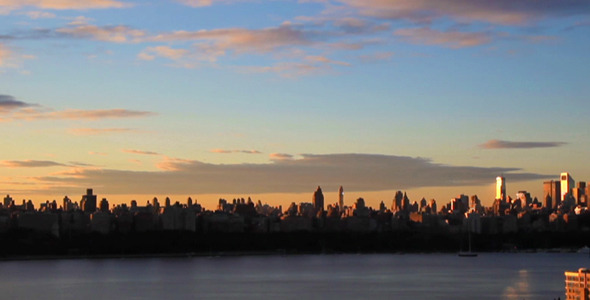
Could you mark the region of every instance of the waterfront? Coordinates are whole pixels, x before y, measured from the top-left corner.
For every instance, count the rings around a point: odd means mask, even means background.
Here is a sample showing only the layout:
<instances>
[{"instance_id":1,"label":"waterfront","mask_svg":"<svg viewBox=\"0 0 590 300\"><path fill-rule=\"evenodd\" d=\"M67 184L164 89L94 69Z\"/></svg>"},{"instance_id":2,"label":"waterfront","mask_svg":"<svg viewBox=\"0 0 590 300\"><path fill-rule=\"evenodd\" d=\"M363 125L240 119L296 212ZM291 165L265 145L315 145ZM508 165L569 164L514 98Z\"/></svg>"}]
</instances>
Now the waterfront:
<instances>
[{"instance_id":1,"label":"waterfront","mask_svg":"<svg viewBox=\"0 0 590 300\"><path fill-rule=\"evenodd\" d=\"M475 258L461 258L452 254L404 254L249 256L221 257L111 259L48 260L26 261L8 261L0 263L0 283L4 298L17 299L217 299L221 298L246 299L275 298L286 299L314 299L327 298L352 299L473 299L543 299L564 298L564 271L590 266L590 259L587 254L569 253L484 253Z\"/></svg>"}]
</instances>

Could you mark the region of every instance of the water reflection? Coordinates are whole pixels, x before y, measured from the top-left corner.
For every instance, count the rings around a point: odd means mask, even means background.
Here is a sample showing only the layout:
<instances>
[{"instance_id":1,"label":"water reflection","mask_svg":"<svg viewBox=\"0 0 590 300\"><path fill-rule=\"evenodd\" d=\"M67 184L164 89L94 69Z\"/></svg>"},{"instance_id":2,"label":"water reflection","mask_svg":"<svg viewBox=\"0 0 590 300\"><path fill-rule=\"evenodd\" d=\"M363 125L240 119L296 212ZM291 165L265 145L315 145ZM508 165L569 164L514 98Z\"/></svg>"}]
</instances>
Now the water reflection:
<instances>
[{"instance_id":1,"label":"water reflection","mask_svg":"<svg viewBox=\"0 0 590 300\"><path fill-rule=\"evenodd\" d=\"M507 286L504 291L503 298L506 299L524 299L529 298L531 293L529 281L530 279L529 274L529 270L523 269L518 271L518 275L511 285Z\"/></svg>"},{"instance_id":2,"label":"water reflection","mask_svg":"<svg viewBox=\"0 0 590 300\"><path fill-rule=\"evenodd\" d=\"M29 261L0 262L0 288L3 292L2 299L190 299L254 299L269 298L292 299L312 299L335 298L340 300L351 299L479 299L551 299L564 296L563 270L585 267L588 261L587 255L542 253L530 254L485 253L474 259L465 260L453 254L311 255L289 256L218 257L134 259Z\"/></svg>"}]
</instances>

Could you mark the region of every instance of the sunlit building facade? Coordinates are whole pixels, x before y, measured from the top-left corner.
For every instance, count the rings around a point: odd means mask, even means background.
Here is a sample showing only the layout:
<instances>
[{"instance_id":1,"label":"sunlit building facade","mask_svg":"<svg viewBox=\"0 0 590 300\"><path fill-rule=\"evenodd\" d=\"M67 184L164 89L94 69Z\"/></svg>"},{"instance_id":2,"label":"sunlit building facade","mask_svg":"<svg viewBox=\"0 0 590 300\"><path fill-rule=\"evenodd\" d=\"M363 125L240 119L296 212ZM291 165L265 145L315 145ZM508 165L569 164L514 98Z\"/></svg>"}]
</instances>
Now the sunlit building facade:
<instances>
[{"instance_id":1,"label":"sunlit building facade","mask_svg":"<svg viewBox=\"0 0 590 300\"><path fill-rule=\"evenodd\" d=\"M547 181L543 183L544 197L543 196L544 201L543 206L547 208L552 209L557 208L561 201L561 188L559 181L550 180L552 181Z\"/></svg>"},{"instance_id":2,"label":"sunlit building facade","mask_svg":"<svg viewBox=\"0 0 590 300\"><path fill-rule=\"evenodd\" d=\"M585 300L590 299L589 292L590 270L584 268L580 268L577 272L569 271L565 271L565 285L566 299L571 300Z\"/></svg>"},{"instance_id":3,"label":"sunlit building facade","mask_svg":"<svg viewBox=\"0 0 590 300\"><path fill-rule=\"evenodd\" d=\"M572 190L575 186L575 182L574 180L569 173L565 172L561 173L560 177L561 187L561 201L565 201L565 197L566 193L571 195Z\"/></svg>"},{"instance_id":4,"label":"sunlit building facade","mask_svg":"<svg viewBox=\"0 0 590 300\"><path fill-rule=\"evenodd\" d=\"M505 177L501 176L498 176L496 179L496 199L499 199L503 201L501 202L505 202L506 200L506 184Z\"/></svg>"}]
</instances>

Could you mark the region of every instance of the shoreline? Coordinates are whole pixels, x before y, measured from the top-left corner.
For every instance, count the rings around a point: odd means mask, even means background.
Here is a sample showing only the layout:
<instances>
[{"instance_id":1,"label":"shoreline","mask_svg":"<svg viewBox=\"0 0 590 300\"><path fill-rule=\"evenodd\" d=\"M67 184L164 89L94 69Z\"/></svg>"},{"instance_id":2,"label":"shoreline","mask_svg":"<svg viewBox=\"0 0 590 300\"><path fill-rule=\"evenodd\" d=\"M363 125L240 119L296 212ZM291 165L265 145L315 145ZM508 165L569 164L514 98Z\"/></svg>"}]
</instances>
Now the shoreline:
<instances>
[{"instance_id":1,"label":"shoreline","mask_svg":"<svg viewBox=\"0 0 590 300\"><path fill-rule=\"evenodd\" d=\"M32 255L20 256L0 257L0 262L21 261L78 260L92 260L115 259L141 259L172 258L223 257L269 256L286 256L309 255L382 255L386 254L393 255L410 255L414 254L421 255L444 254L454 255L460 252L423 252L419 251L413 252L359 252L355 253L349 252L333 252L329 253L315 252L290 252L279 250L275 251L232 251L210 252L167 253L124 254L107 254L85 255ZM563 254L567 253L572 254L588 255L590 259L590 253L580 252L580 249L566 248L561 248L557 249L554 248L550 249L527 249L511 251L477 251L478 254L506 253L521 254L533 254L544 253Z\"/></svg>"}]
</instances>

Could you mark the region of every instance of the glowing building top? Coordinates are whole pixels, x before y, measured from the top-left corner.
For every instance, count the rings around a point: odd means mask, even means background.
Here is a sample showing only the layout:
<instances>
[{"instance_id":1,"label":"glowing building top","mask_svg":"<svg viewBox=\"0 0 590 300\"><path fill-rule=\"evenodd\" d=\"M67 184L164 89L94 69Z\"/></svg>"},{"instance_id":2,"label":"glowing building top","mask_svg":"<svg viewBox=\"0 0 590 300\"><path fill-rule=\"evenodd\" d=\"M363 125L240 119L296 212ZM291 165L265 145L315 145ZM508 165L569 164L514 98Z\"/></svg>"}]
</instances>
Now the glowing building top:
<instances>
[{"instance_id":1,"label":"glowing building top","mask_svg":"<svg viewBox=\"0 0 590 300\"><path fill-rule=\"evenodd\" d=\"M506 184L505 177L501 176L498 176L496 179L496 199L499 199L503 201L501 202L505 202L506 200Z\"/></svg>"},{"instance_id":2,"label":"glowing building top","mask_svg":"<svg viewBox=\"0 0 590 300\"><path fill-rule=\"evenodd\" d=\"M569 173L565 172L564 172L560 174L561 190L561 201L565 201L565 197L566 193L571 195L572 191L572 190L575 186L575 182L574 180Z\"/></svg>"}]
</instances>

